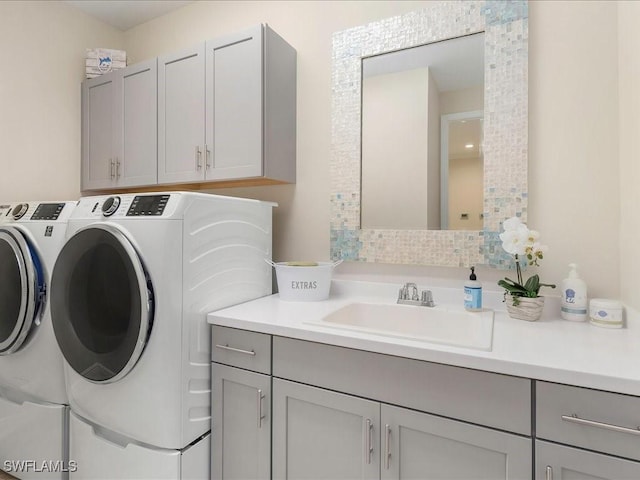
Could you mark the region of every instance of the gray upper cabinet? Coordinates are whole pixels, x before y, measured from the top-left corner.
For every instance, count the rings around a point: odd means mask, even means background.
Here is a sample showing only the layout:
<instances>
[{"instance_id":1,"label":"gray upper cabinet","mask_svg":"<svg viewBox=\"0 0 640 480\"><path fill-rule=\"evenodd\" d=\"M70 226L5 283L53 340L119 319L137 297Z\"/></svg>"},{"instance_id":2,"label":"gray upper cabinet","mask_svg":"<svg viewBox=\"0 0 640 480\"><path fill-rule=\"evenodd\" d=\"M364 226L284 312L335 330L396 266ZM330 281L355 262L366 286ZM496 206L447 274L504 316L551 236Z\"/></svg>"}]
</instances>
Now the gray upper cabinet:
<instances>
[{"instance_id":1,"label":"gray upper cabinet","mask_svg":"<svg viewBox=\"0 0 640 480\"><path fill-rule=\"evenodd\" d=\"M266 25L259 25L248 30L211 40L196 47L179 53L160 57L159 86L158 175L159 183L206 182L253 179L262 183L289 183L295 181L296 129L296 51Z\"/></svg>"},{"instance_id":2,"label":"gray upper cabinet","mask_svg":"<svg viewBox=\"0 0 640 480\"><path fill-rule=\"evenodd\" d=\"M91 190L191 183L215 183L220 186L263 185L296 182L296 50L266 25L258 25L247 30L208 41L191 48L167 55L83 82L82 93L82 190Z\"/></svg>"},{"instance_id":3,"label":"gray upper cabinet","mask_svg":"<svg viewBox=\"0 0 640 480\"><path fill-rule=\"evenodd\" d=\"M158 96L158 183L192 182L205 180L205 168L204 164L206 155L205 136L205 52L204 44L175 53L159 57Z\"/></svg>"},{"instance_id":4,"label":"gray upper cabinet","mask_svg":"<svg viewBox=\"0 0 640 480\"><path fill-rule=\"evenodd\" d=\"M83 82L82 91L82 190L149 185L157 184L157 63L155 59Z\"/></svg>"}]
</instances>

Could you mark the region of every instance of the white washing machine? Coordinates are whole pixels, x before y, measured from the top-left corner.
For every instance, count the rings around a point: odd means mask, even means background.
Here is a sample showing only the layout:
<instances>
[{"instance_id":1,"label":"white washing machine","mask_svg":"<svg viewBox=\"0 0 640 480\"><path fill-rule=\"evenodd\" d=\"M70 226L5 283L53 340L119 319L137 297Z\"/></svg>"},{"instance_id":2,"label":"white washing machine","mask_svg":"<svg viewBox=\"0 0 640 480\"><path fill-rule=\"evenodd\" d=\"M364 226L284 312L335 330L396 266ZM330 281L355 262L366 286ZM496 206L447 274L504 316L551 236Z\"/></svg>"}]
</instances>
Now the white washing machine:
<instances>
[{"instance_id":1,"label":"white washing machine","mask_svg":"<svg viewBox=\"0 0 640 480\"><path fill-rule=\"evenodd\" d=\"M210 333L205 314L213 310L271 294L271 271L264 258L271 258L273 203L214 195L179 192L86 197L79 200L67 227L67 240L58 257L52 276L51 304L54 333L65 359L66 386L71 408L70 459L77 467L71 478L137 478L138 472L146 472L142 478L209 478L210 384Z\"/></svg>"},{"instance_id":2,"label":"white washing machine","mask_svg":"<svg viewBox=\"0 0 640 480\"><path fill-rule=\"evenodd\" d=\"M0 468L24 479L66 478L68 442L68 410L63 368L63 359L54 336L48 299L51 273L58 254L65 241L65 229L76 202L24 202L0 206Z\"/></svg>"}]
</instances>

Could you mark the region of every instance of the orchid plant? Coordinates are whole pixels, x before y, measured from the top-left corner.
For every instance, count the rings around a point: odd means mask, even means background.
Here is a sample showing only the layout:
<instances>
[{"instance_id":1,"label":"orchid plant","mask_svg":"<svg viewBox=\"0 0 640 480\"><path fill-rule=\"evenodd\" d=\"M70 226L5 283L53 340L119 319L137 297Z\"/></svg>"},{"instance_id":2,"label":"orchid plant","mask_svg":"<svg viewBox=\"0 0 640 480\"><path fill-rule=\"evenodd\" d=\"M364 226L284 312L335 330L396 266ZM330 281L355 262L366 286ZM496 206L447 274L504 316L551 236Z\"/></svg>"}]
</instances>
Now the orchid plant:
<instances>
[{"instance_id":1,"label":"orchid plant","mask_svg":"<svg viewBox=\"0 0 640 480\"><path fill-rule=\"evenodd\" d=\"M539 266L539 262L548 248L538 242L540 235L536 230L531 230L517 217L513 217L503 222L503 232L499 236L502 241L502 247L509 254L514 255L517 277L517 282L507 277L497 283L506 290L505 295L510 294L513 299L513 305L519 305L519 297L538 298L540 287L556 288L554 284L541 283L538 275L534 274L524 283L522 273L521 258L526 258L528 266Z\"/></svg>"}]
</instances>

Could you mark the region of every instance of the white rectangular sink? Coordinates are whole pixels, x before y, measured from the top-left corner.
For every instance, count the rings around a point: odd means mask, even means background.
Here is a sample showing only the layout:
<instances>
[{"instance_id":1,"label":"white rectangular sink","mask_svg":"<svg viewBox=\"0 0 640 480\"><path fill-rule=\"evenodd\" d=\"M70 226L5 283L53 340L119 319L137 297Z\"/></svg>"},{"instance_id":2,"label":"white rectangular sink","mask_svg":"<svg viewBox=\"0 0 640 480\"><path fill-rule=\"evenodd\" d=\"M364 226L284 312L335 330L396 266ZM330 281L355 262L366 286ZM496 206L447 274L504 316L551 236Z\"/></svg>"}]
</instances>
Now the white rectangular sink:
<instances>
[{"instance_id":1,"label":"white rectangular sink","mask_svg":"<svg viewBox=\"0 0 640 480\"><path fill-rule=\"evenodd\" d=\"M358 303L351 303L329 314L319 321L305 323L324 327L427 342L488 351L492 349L494 313L491 309L480 312L469 312L461 308L442 306L428 307L392 304Z\"/></svg>"}]
</instances>

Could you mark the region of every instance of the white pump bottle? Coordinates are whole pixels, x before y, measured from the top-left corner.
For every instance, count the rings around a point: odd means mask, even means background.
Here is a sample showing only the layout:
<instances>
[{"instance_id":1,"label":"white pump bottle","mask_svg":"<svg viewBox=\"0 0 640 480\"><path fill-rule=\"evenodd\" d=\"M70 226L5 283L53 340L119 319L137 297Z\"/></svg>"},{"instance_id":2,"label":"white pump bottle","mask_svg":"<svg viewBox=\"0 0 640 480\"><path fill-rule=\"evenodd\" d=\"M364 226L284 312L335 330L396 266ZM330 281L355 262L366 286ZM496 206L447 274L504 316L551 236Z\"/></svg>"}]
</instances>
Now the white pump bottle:
<instances>
[{"instance_id":1,"label":"white pump bottle","mask_svg":"<svg viewBox=\"0 0 640 480\"><path fill-rule=\"evenodd\" d=\"M585 282L578 275L576 270L577 265L573 263L569 264L570 270L567 278L562 281L561 286L561 292L562 296L561 303L561 315L563 319L574 321L586 321L588 314L588 308L587 287Z\"/></svg>"}]
</instances>

